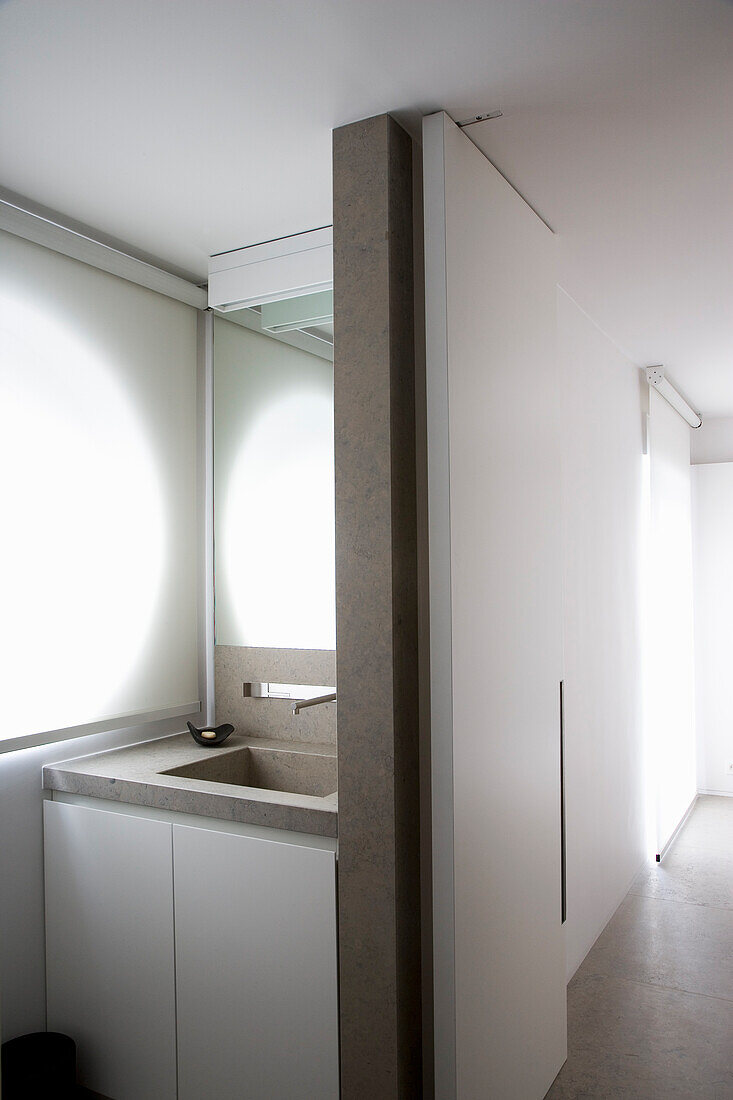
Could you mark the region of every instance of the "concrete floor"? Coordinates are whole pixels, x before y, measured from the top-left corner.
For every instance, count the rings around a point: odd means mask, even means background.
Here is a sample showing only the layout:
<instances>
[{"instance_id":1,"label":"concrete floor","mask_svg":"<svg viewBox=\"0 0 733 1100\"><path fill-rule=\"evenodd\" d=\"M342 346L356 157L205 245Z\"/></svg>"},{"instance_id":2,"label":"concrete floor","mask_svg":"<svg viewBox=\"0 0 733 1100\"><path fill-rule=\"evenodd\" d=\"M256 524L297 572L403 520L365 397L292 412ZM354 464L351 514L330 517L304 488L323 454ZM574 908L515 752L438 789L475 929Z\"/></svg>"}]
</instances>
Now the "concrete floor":
<instances>
[{"instance_id":1,"label":"concrete floor","mask_svg":"<svg viewBox=\"0 0 733 1100\"><path fill-rule=\"evenodd\" d=\"M701 796L685 826L661 864L653 864L638 875L630 891L581 966L568 987L568 1058L545 1100L595 1100L613 1098L628 1100L733 1100L733 798Z\"/></svg>"}]
</instances>

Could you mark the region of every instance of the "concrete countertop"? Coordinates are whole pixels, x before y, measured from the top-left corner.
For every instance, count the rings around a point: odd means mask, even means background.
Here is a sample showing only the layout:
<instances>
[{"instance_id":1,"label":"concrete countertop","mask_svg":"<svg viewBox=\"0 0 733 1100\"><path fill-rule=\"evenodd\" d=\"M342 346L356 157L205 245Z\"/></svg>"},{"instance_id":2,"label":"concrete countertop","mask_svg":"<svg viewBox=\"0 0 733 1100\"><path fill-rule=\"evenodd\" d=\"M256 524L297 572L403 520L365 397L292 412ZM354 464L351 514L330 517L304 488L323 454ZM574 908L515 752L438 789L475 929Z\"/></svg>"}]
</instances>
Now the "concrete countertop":
<instances>
[{"instance_id":1,"label":"concrete countertop","mask_svg":"<svg viewBox=\"0 0 733 1100\"><path fill-rule=\"evenodd\" d=\"M246 748L278 749L311 755L336 757L336 747L332 744L318 744L249 737L233 733L220 748L205 748L195 743L188 732L127 747L47 765L43 770L43 784L45 789L143 806L194 814L212 818L331 837L337 837L337 793L320 797L163 774L167 770Z\"/></svg>"}]
</instances>

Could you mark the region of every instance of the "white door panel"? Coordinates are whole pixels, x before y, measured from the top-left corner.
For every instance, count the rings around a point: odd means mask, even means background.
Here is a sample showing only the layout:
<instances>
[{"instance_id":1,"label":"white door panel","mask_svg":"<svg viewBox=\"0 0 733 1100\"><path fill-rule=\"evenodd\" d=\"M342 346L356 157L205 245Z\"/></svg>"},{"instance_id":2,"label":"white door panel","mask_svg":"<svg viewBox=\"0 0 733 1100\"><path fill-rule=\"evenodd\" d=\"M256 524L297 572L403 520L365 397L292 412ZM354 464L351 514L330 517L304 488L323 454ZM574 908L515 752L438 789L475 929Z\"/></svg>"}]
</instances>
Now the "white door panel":
<instances>
[{"instance_id":1,"label":"white door panel","mask_svg":"<svg viewBox=\"0 0 733 1100\"><path fill-rule=\"evenodd\" d=\"M329 851L174 824L179 1100L242 1100L338 1100L338 1014L335 879L335 854Z\"/></svg>"},{"instance_id":2,"label":"white door panel","mask_svg":"<svg viewBox=\"0 0 733 1100\"><path fill-rule=\"evenodd\" d=\"M541 1100L566 1056L565 959L561 915L559 682L561 678L561 505L559 400L556 356L556 282L554 236L460 129L443 114L424 119L430 536L435 936L436 1076L440 1098Z\"/></svg>"},{"instance_id":3,"label":"white door panel","mask_svg":"<svg viewBox=\"0 0 733 1100\"><path fill-rule=\"evenodd\" d=\"M47 1029L66 1033L76 1041L80 1084L115 1100L172 1100L176 1097L174 952L171 825L140 817L48 801L44 802L47 984Z\"/></svg>"}]
</instances>

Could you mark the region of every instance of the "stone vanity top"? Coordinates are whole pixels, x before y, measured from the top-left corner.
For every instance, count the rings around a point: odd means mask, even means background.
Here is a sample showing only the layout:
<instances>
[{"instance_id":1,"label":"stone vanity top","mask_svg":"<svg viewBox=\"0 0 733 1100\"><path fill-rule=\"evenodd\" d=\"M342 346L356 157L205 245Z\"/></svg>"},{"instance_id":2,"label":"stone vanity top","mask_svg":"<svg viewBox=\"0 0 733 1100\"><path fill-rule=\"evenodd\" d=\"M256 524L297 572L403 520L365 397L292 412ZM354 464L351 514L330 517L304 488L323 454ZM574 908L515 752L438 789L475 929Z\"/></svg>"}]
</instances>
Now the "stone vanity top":
<instances>
[{"instance_id":1,"label":"stone vanity top","mask_svg":"<svg viewBox=\"0 0 733 1100\"><path fill-rule=\"evenodd\" d=\"M45 789L219 819L330 837L337 837L336 748L333 744L318 744L250 737L233 733L220 748L208 748L197 745L187 732L131 746L47 765L43 770L43 784ZM333 792L318 795L266 789L263 784L244 786L241 779L236 782L186 777L188 767L225 778L236 762L249 755L241 751L252 748L271 761L283 761L305 776L324 765L334 775ZM185 774L162 774L175 769Z\"/></svg>"}]
</instances>

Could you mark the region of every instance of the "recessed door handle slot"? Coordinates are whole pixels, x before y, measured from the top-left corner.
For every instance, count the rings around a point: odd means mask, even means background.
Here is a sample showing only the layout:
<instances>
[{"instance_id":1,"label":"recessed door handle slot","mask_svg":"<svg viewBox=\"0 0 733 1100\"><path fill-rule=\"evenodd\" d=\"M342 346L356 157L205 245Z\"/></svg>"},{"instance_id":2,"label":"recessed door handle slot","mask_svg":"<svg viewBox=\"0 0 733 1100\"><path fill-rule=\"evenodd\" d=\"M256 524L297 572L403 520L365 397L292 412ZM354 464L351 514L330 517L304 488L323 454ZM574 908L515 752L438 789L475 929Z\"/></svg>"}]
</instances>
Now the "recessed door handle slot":
<instances>
[{"instance_id":1,"label":"recessed door handle slot","mask_svg":"<svg viewBox=\"0 0 733 1100\"><path fill-rule=\"evenodd\" d=\"M565 923L567 916L566 852L566 816L565 793L565 732L564 681L560 680L560 829L561 851L561 923Z\"/></svg>"}]
</instances>

